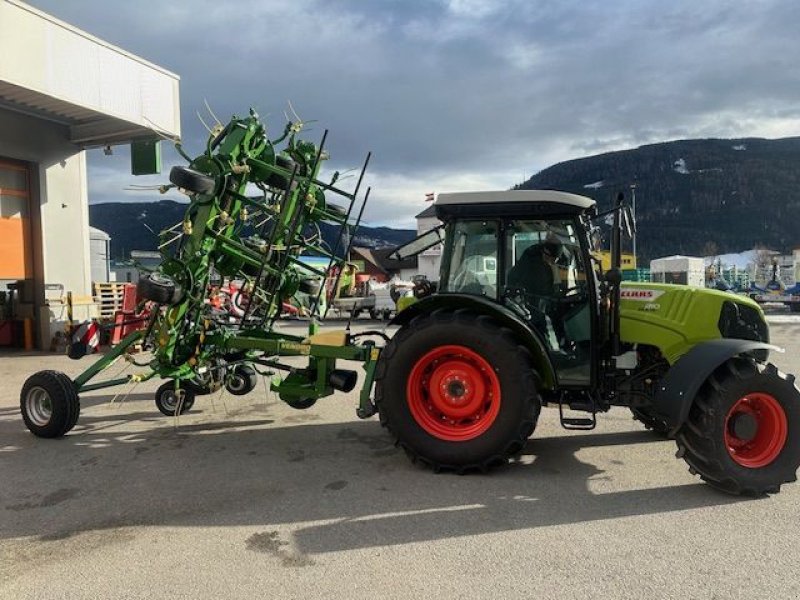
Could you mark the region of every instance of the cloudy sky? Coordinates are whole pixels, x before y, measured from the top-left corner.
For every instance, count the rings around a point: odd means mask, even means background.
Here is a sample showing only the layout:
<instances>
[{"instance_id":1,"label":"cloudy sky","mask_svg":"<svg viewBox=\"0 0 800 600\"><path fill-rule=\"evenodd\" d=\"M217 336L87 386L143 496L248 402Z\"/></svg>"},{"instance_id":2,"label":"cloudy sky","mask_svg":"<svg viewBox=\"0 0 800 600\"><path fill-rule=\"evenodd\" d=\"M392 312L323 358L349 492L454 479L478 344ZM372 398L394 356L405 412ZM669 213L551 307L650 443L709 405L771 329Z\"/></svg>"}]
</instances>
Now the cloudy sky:
<instances>
[{"instance_id":1,"label":"cloudy sky","mask_svg":"<svg viewBox=\"0 0 800 600\"><path fill-rule=\"evenodd\" d=\"M520 0L240 0L236 2L163 0L28 0L32 5L174 72L181 76L181 104L184 147L200 152L206 133L195 114L208 102L221 119L254 106L277 133L289 100L304 120L316 120L309 135L317 140L328 127L331 169L358 168L369 149L374 155L368 180L374 191L366 215L368 223L410 227L426 192L508 188L555 162L670 139L705 137L783 137L800 135L800 3L796 0ZM91 157L91 202L149 199L122 191L133 181L124 152L108 158L95 151ZM179 160L169 151L165 156L166 167Z\"/></svg>"}]
</instances>

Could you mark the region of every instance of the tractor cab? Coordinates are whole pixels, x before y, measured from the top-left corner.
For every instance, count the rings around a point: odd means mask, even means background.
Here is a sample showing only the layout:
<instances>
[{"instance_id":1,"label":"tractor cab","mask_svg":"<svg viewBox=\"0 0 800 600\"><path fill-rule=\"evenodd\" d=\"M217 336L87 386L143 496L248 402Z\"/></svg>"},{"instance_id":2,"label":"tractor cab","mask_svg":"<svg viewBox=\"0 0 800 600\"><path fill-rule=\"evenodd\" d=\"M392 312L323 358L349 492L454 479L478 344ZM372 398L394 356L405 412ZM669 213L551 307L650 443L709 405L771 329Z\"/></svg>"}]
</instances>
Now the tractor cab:
<instances>
[{"instance_id":1,"label":"tractor cab","mask_svg":"<svg viewBox=\"0 0 800 600\"><path fill-rule=\"evenodd\" d=\"M439 194L435 208L437 216L444 224L444 245L438 292L443 295L473 296L503 307L532 331L549 357L560 386L587 386L592 380L592 341L600 310L598 298L598 276L589 255L588 224L595 202L588 198L558 191L515 191ZM437 240L441 233L430 233L430 241Z\"/></svg>"}]
</instances>

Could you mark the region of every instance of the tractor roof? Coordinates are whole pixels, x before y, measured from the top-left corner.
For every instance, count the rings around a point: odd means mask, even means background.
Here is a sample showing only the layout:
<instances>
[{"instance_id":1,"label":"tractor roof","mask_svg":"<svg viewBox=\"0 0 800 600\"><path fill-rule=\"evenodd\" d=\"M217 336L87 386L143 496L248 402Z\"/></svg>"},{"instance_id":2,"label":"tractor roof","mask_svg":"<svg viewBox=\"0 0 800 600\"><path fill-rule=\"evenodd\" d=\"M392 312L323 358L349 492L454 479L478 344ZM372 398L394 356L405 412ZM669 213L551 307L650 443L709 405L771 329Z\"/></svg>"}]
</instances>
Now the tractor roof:
<instances>
[{"instance_id":1,"label":"tractor roof","mask_svg":"<svg viewBox=\"0 0 800 600\"><path fill-rule=\"evenodd\" d=\"M448 193L439 194L435 203L436 213L438 218L455 217L509 216L517 217L561 214L570 215L583 213L595 206L595 201L587 197L560 191L548 190L512 190L506 191Z\"/></svg>"}]
</instances>

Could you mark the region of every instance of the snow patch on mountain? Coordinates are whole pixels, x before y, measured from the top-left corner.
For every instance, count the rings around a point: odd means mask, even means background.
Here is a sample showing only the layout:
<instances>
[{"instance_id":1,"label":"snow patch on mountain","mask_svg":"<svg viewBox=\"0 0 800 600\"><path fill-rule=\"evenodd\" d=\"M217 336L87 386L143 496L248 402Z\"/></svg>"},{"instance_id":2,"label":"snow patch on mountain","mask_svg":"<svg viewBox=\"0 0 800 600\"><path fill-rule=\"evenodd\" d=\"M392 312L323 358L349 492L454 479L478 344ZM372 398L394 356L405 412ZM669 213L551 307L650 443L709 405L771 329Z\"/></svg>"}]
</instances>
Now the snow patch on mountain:
<instances>
[{"instance_id":1,"label":"snow patch on mountain","mask_svg":"<svg viewBox=\"0 0 800 600\"><path fill-rule=\"evenodd\" d=\"M686 165L686 159L680 158L673 163L673 170L678 173L685 175L690 173Z\"/></svg>"}]
</instances>

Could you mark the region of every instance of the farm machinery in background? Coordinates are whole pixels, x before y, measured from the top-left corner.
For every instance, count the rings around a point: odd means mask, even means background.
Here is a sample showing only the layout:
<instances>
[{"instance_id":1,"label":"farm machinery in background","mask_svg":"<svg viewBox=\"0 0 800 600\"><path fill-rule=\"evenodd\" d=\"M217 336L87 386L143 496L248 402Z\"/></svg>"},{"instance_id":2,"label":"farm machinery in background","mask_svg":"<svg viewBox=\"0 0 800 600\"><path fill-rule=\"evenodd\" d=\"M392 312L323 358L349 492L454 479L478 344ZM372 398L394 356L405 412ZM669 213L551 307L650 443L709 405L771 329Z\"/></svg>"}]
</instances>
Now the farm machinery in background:
<instances>
[{"instance_id":1,"label":"farm machinery in background","mask_svg":"<svg viewBox=\"0 0 800 600\"><path fill-rule=\"evenodd\" d=\"M748 291L748 296L759 304L772 303L779 303L788 306L792 312L800 312L800 282L796 283L790 287L786 287L779 277L777 262L773 262L771 277L762 288L753 283Z\"/></svg>"},{"instance_id":2,"label":"farm machinery in background","mask_svg":"<svg viewBox=\"0 0 800 600\"><path fill-rule=\"evenodd\" d=\"M598 413L625 406L645 426L673 439L691 471L718 489L734 494L771 494L795 479L800 459L800 393L793 380L766 361L772 347L763 311L749 298L688 286L648 283L621 283L621 231L631 232L631 215L620 194L611 210L600 212L592 199L567 193L537 190L440 194L434 206L442 225L395 251L399 259L443 243L439 288L419 283L390 324L399 328L391 337L380 331L320 331L318 323L329 272L301 262L303 252L326 257L335 266L331 290L340 290L353 230L359 224L370 190L355 211L369 154L352 193L339 188L337 172L326 182L319 177L327 131L318 145L299 138L302 124L290 122L276 139L269 139L264 123L252 112L212 131L205 152L170 171L170 185L186 192L191 200L183 221L164 233L162 265L139 281L138 294L153 304L148 322L75 378L50 370L32 374L21 389L20 406L25 426L38 437L59 438L76 426L80 411L79 393L161 377L166 380L155 396L165 414L181 414L200 395L225 387L232 395L254 391L259 374L269 377L269 388L291 408L307 409L324 396L355 389L359 373L339 367L339 361L354 361L364 368L356 415L363 419L379 413L381 423L411 458L438 471L487 471L519 453L536 426L542 407L555 406L563 428L594 429ZM301 293L307 297L309 318L307 335L288 335L275 326L285 301ZM611 221L611 269L603 270L593 255L595 236L607 216ZM317 225L321 220L341 225L335 248L324 247ZM95 380L118 359L140 369L138 373ZM218 303L214 277L242 283ZM136 344L151 354L149 361L127 351ZM337 196L347 203L341 207L330 201Z\"/></svg>"}]
</instances>

